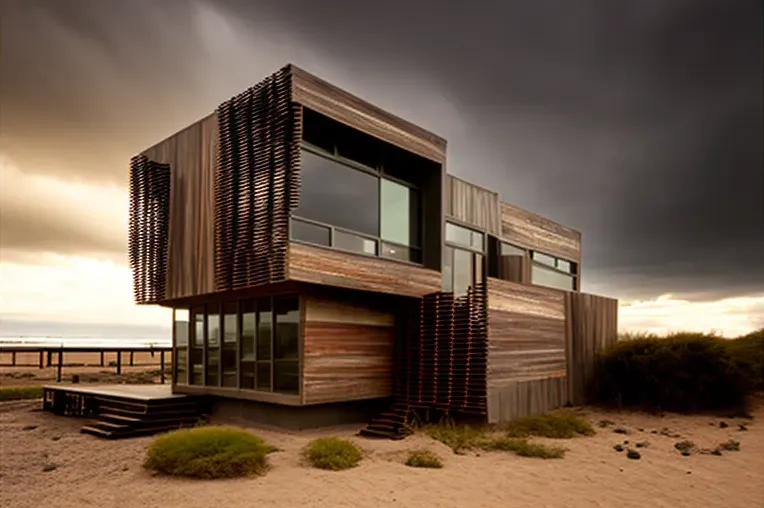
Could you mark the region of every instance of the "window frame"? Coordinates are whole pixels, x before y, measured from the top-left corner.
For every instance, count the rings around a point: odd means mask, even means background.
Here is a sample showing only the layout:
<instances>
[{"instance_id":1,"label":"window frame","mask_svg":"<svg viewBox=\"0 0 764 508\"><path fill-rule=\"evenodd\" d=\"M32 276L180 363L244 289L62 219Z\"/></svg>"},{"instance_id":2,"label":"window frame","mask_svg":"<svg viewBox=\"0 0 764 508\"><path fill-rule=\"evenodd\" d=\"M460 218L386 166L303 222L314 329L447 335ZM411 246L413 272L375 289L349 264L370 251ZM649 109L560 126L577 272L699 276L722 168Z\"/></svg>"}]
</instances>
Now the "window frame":
<instances>
[{"instance_id":1,"label":"window frame","mask_svg":"<svg viewBox=\"0 0 764 508\"><path fill-rule=\"evenodd\" d=\"M451 276L450 289L446 292L454 292L455 296L465 296L462 294L457 295L454 290L455 273L454 264L457 250L470 253L470 267L471 283L468 288L484 281L487 276L487 256L488 238L485 232L465 225L455 221L448 217L444 222L443 231L444 244L442 261L444 268L447 264L446 259L450 251L451 255L450 265L451 269ZM482 236L482 249L475 248L470 240L470 245L463 244L446 240L446 231L449 224L468 231L473 234L477 233ZM442 290L446 291L445 276Z\"/></svg>"},{"instance_id":2,"label":"window frame","mask_svg":"<svg viewBox=\"0 0 764 508\"><path fill-rule=\"evenodd\" d=\"M303 140L301 144L301 149L346 167L360 171L377 178L378 182L377 190L378 194L377 223L379 235L375 236L293 214L290 214L290 241L337 250L343 252L418 266L423 266L423 208L422 189L416 185L391 176L385 173L382 161L374 168L339 155L336 141L333 146L335 150L331 152ZM410 190L417 193L417 228L419 232L417 240L410 245L405 245L382 237L382 180L385 180L406 187ZM319 244L292 237L291 220L329 229L329 245ZM335 247L335 231L374 241L376 246L376 255L363 252ZM382 243L395 247L406 248L411 254L408 261L383 255ZM412 257L421 261L411 261Z\"/></svg>"}]
</instances>

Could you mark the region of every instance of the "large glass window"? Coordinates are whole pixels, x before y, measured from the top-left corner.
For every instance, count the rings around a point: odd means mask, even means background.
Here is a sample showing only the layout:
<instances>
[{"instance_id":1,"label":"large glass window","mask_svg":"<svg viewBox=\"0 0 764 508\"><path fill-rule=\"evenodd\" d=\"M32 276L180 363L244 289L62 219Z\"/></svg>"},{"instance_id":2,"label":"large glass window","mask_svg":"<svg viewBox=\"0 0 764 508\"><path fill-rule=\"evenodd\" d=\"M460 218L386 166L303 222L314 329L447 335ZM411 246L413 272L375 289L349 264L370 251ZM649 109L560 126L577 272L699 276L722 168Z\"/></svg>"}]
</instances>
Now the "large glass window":
<instances>
[{"instance_id":1,"label":"large glass window","mask_svg":"<svg viewBox=\"0 0 764 508\"><path fill-rule=\"evenodd\" d=\"M217 305L213 305L208 308L207 319L207 348L206 363L207 367L206 372L206 386L219 386L219 375L220 353L221 340L220 319L219 309Z\"/></svg>"},{"instance_id":2,"label":"large glass window","mask_svg":"<svg viewBox=\"0 0 764 508\"><path fill-rule=\"evenodd\" d=\"M294 216L299 217L377 237L379 236L379 177L335 161L304 149L301 156L301 193L298 208L293 212Z\"/></svg>"},{"instance_id":3,"label":"large glass window","mask_svg":"<svg viewBox=\"0 0 764 508\"><path fill-rule=\"evenodd\" d=\"M255 389L256 338L257 332L256 326L257 318L255 302L251 300L246 300L240 303L241 315L241 334L240 357L240 388L245 389Z\"/></svg>"},{"instance_id":4,"label":"large glass window","mask_svg":"<svg viewBox=\"0 0 764 508\"><path fill-rule=\"evenodd\" d=\"M273 320L272 308L270 299L262 299L257 301L257 314L258 318L257 333L256 362L256 389L270 391L271 387L272 341Z\"/></svg>"},{"instance_id":5,"label":"large glass window","mask_svg":"<svg viewBox=\"0 0 764 508\"><path fill-rule=\"evenodd\" d=\"M484 251L484 234L452 223L446 223L446 242L476 250Z\"/></svg>"},{"instance_id":6,"label":"large glass window","mask_svg":"<svg viewBox=\"0 0 764 508\"><path fill-rule=\"evenodd\" d=\"M367 161L358 164L359 155L351 156L354 150L346 146L345 157L341 157L343 151L336 148L332 153L319 153L313 148L303 150L301 168L302 191L298 208L292 214L290 233L292 239L368 255L386 257L404 261L421 262L421 215L419 190L412 186L382 176L379 166Z\"/></svg>"},{"instance_id":7,"label":"large glass window","mask_svg":"<svg viewBox=\"0 0 764 508\"><path fill-rule=\"evenodd\" d=\"M194 323L192 337L192 344L190 358L190 384L197 385L204 385L204 348L205 326L205 308L202 306L192 309L192 319Z\"/></svg>"},{"instance_id":8,"label":"large glass window","mask_svg":"<svg viewBox=\"0 0 764 508\"><path fill-rule=\"evenodd\" d=\"M227 387L237 387L237 345L238 323L237 302L229 302L224 304L223 325L223 339L221 355L222 369L222 386Z\"/></svg>"},{"instance_id":9,"label":"large glass window","mask_svg":"<svg viewBox=\"0 0 764 508\"><path fill-rule=\"evenodd\" d=\"M285 393L299 393L299 324L300 320L299 303L297 297L287 297L274 299L275 330L274 339L274 370L273 374L274 384L274 391Z\"/></svg>"},{"instance_id":10,"label":"large glass window","mask_svg":"<svg viewBox=\"0 0 764 508\"><path fill-rule=\"evenodd\" d=\"M470 287L484 279L483 266L484 258L482 253L485 246L485 237L483 233L450 223L446 223L446 244L444 251L442 274L443 278L443 291L452 292L457 296L466 295Z\"/></svg>"},{"instance_id":11,"label":"large glass window","mask_svg":"<svg viewBox=\"0 0 764 508\"><path fill-rule=\"evenodd\" d=\"M188 309L175 309L173 313L174 319L175 348L173 356L174 368L173 367L174 379L174 383L179 384L188 384L187 371L189 336L190 332L189 328L190 314Z\"/></svg>"},{"instance_id":12,"label":"large glass window","mask_svg":"<svg viewBox=\"0 0 764 508\"><path fill-rule=\"evenodd\" d=\"M538 285L571 291L571 290L575 290L575 277L572 275L563 273L559 271L534 263L532 266L531 271L532 283Z\"/></svg>"}]
</instances>

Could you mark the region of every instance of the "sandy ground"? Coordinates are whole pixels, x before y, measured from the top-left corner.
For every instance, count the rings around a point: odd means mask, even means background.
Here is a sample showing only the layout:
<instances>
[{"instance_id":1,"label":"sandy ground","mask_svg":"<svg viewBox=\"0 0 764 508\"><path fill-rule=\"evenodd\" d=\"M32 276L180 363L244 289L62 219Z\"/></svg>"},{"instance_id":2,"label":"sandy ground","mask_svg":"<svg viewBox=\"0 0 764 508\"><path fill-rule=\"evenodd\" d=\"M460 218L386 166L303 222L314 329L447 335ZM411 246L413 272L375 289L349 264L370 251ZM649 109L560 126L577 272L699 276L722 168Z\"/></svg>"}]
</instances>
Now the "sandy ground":
<instances>
[{"instance_id":1,"label":"sandy ground","mask_svg":"<svg viewBox=\"0 0 764 508\"><path fill-rule=\"evenodd\" d=\"M82 421L40 412L36 402L10 402L0 404L0 506L11 508L122 507L126 508L261 507L535 507L582 507L764 508L764 411L759 407L746 432L737 428L742 419L723 419L730 427L720 429L718 418L588 412L593 423L605 418L630 431L628 435L615 434L612 428L598 430L597 436L562 441L569 451L565 459L544 461L500 453L456 455L442 445L418 434L401 442L367 440L352 436L357 429L335 429L294 434L258 429L254 431L282 450L271 455L272 468L264 477L238 480L198 481L155 476L140 467L151 437L112 442L77 433ZM367 455L360 467L344 472L328 472L306 468L300 461L300 451L309 439L321 435L347 436L359 443ZM682 456L672 447L679 439L673 433L707 448L732 438L741 442L740 452L725 452L723 456L705 455ZM408 450L423 447L431 449L444 458L444 470L414 470L402 464ZM632 442L649 440L640 460L629 460L612 447L625 440ZM56 464L56 470L44 472L45 464Z\"/></svg>"}]
</instances>

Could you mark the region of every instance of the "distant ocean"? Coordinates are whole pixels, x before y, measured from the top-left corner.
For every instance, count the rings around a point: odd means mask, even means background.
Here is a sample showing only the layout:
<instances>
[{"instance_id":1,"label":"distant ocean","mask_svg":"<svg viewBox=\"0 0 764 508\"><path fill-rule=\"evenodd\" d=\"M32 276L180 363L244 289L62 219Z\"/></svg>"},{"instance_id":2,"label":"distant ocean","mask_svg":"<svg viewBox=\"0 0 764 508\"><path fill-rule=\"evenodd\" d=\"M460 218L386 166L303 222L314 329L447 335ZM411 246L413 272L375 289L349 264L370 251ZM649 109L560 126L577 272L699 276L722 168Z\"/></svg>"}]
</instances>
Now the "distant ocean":
<instances>
[{"instance_id":1,"label":"distant ocean","mask_svg":"<svg viewBox=\"0 0 764 508\"><path fill-rule=\"evenodd\" d=\"M46 321L30 321L14 320L0 314L0 346L19 345L55 347L75 347L79 346L104 347L144 347L153 345L157 347L166 347L171 345L172 337L172 330L168 327L145 325L136 325L56 322Z\"/></svg>"}]
</instances>

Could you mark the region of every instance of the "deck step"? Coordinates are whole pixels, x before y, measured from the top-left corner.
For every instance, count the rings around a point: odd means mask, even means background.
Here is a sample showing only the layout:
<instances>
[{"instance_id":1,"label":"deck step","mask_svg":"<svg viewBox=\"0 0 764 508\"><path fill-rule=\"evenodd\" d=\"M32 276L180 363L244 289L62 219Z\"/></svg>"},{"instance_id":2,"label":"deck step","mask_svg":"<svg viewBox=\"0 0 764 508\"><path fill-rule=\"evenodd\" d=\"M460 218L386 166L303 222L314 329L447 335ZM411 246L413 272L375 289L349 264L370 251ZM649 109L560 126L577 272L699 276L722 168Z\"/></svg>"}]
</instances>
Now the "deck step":
<instances>
[{"instance_id":1,"label":"deck step","mask_svg":"<svg viewBox=\"0 0 764 508\"><path fill-rule=\"evenodd\" d=\"M92 426L83 426L80 430L81 433L91 434L99 437L108 438L112 437L113 432L105 430L100 428Z\"/></svg>"}]
</instances>

